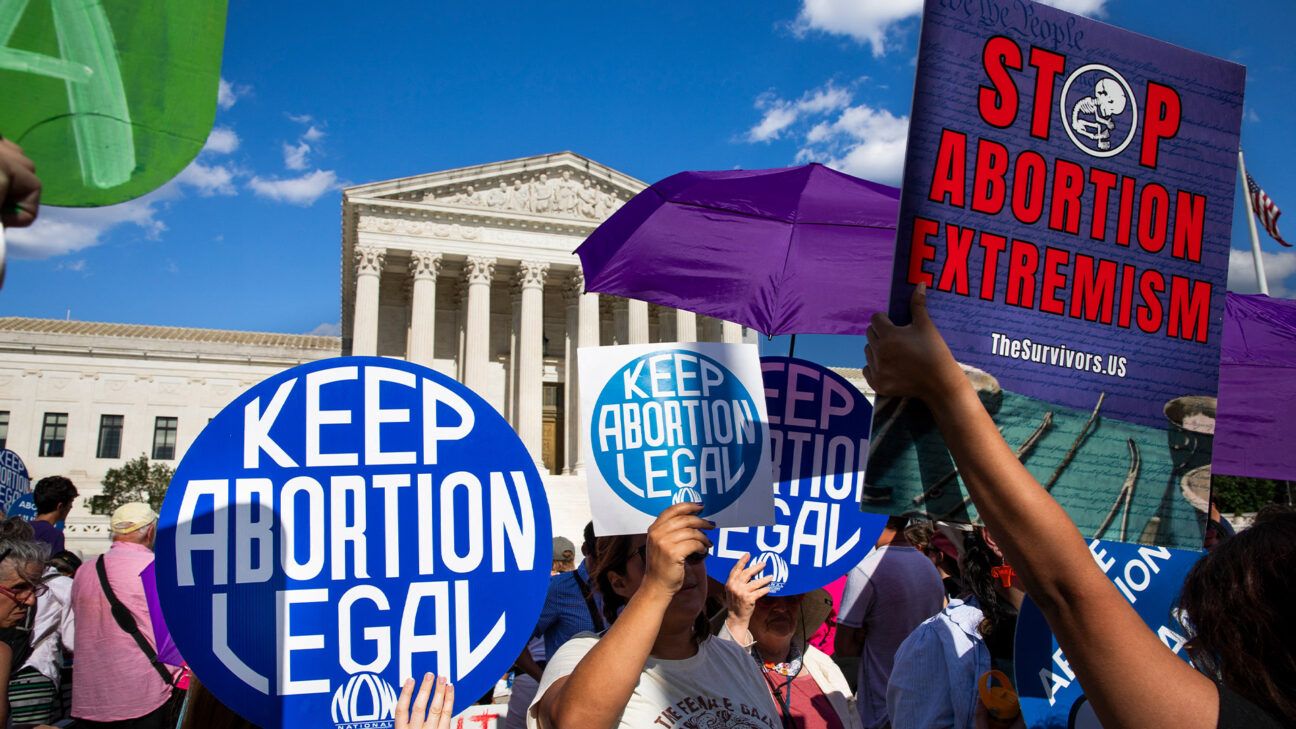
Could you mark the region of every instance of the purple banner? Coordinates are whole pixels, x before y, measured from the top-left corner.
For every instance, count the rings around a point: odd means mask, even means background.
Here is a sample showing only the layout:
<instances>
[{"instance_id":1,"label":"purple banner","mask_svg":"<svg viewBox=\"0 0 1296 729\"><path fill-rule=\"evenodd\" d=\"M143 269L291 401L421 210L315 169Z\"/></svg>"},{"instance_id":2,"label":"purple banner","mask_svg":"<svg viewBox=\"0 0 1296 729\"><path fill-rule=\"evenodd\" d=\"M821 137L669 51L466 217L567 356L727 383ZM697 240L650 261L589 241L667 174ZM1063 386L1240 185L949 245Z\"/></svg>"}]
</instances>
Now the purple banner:
<instances>
[{"instance_id":1,"label":"purple banner","mask_svg":"<svg viewBox=\"0 0 1296 729\"><path fill-rule=\"evenodd\" d=\"M1195 509L1181 493L1188 471L1209 463L1244 80L1243 67L1024 0L928 0L925 8L890 302L892 318L907 322L911 289L922 281L930 286L929 309L958 359L969 368L1006 439L1088 535L1198 549L1202 541ZM881 437L870 463L865 508L902 513L921 506L937 518L973 519L946 452L922 407L880 403L873 432Z\"/></svg>"}]
</instances>

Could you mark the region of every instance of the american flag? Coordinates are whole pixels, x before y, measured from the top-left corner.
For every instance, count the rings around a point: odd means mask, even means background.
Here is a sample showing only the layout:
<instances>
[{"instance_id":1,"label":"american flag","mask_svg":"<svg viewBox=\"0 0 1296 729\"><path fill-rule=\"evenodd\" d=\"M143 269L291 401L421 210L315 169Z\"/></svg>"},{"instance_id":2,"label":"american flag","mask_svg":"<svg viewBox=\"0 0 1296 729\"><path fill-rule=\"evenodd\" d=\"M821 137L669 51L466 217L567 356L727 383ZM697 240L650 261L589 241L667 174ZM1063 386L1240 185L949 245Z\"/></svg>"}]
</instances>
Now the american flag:
<instances>
[{"instance_id":1,"label":"american flag","mask_svg":"<svg viewBox=\"0 0 1296 729\"><path fill-rule=\"evenodd\" d=\"M1260 187L1251 176L1247 174L1248 189L1255 214L1263 224L1267 232L1278 242L1284 246L1291 247L1282 237L1278 228L1278 220L1281 215L1281 211L1278 207Z\"/></svg>"}]
</instances>

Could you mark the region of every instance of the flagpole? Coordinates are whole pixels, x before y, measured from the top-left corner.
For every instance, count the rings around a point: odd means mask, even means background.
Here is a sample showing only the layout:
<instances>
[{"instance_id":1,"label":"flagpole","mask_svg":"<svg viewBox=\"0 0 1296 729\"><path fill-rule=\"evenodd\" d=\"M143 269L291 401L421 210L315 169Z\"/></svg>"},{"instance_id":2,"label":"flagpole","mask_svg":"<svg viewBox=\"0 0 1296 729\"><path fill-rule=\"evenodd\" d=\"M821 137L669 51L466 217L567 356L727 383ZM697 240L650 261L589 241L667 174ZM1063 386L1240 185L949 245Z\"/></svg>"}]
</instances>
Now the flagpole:
<instances>
[{"instance_id":1,"label":"flagpole","mask_svg":"<svg viewBox=\"0 0 1296 729\"><path fill-rule=\"evenodd\" d=\"M1247 183L1247 175L1241 147L1239 150L1239 170L1251 237L1253 258L1260 294L1269 295L1269 291L1263 264L1255 214L1249 187Z\"/></svg>"}]
</instances>

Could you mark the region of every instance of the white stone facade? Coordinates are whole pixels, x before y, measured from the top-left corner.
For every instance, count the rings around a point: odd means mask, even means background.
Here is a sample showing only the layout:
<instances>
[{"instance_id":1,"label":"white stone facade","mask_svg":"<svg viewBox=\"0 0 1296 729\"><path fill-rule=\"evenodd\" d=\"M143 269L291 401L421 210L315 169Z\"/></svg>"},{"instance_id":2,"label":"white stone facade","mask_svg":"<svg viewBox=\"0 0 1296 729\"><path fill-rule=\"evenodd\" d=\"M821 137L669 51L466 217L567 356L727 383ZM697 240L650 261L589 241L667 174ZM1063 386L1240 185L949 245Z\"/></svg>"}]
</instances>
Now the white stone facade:
<instances>
[{"instance_id":1,"label":"white stone facade","mask_svg":"<svg viewBox=\"0 0 1296 729\"><path fill-rule=\"evenodd\" d=\"M85 498L99 492L105 471L143 453L151 456L156 418L177 418L175 465L210 418L244 389L289 366L342 354L392 356L424 364L466 383L504 414L533 454L544 475L556 532L579 544L581 530L589 517L582 468L575 371L576 346L663 341L755 341L754 336L737 325L634 301L585 293L575 249L606 217L645 186L641 182L575 154L566 152L351 187L343 192L341 263L342 338L10 318L0 318L0 413L8 413L7 446L24 458L34 479L53 474L68 475L83 494L66 525L69 548L93 554L107 548L105 518L90 515ZM61 457L40 456L41 429L47 413L67 413L66 448ZM122 443L119 458L99 458L96 449L103 415L122 415Z\"/></svg>"}]
</instances>

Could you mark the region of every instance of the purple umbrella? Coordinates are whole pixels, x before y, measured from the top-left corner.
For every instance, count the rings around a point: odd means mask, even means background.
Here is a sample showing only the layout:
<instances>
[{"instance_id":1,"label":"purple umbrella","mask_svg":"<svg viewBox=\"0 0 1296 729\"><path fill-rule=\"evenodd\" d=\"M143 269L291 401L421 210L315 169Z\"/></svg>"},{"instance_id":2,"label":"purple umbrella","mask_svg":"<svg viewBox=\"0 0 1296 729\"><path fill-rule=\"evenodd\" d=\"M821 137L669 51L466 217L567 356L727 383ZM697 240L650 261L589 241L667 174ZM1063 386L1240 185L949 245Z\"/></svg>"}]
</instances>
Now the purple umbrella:
<instances>
[{"instance_id":1,"label":"purple umbrella","mask_svg":"<svg viewBox=\"0 0 1296 729\"><path fill-rule=\"evenodd\" d=\"M588 291L629 297L740 323L766 334L863 334L874 311L885 309L890 288L900 190L847 175L817 164L769 170L682 172L657 182L627 202L578 247Z\"/></svg>"},{"instance_id":2,"label":"purple umbrella","mask_svg":"<svg viewBox=\"0 0 1296 729\"><path fill-rule=\"evenodd\" d=\"M1291 425L1296 419L1296 302L1259 295L1241 295L1230 292L1227 296L1221 354L1218 411L1212 454L1212 471L1217 474L1281 480L1296 480L1296 450L1290 446Z\"/></svg>"},{"instance_id":3,"label":"purple umbrella","mask_svg":"<svg viewBox=\"0 0 1296 729\"><path fill-rule=\"evenodd\" d=\"M157 589L155 564L151 562L140 574L149 611L150 620L152 625L157 655L162 662L174 666L181 666L185 664L174 642L164 619Z\"/></svg>"}]
</instances>

